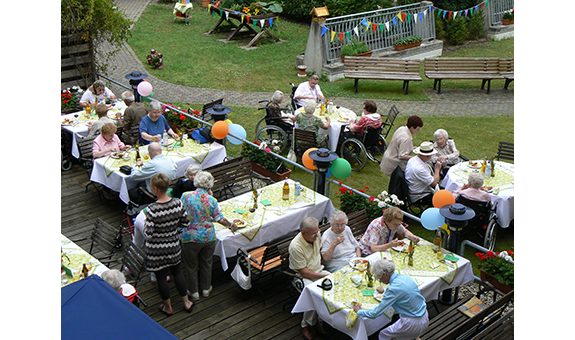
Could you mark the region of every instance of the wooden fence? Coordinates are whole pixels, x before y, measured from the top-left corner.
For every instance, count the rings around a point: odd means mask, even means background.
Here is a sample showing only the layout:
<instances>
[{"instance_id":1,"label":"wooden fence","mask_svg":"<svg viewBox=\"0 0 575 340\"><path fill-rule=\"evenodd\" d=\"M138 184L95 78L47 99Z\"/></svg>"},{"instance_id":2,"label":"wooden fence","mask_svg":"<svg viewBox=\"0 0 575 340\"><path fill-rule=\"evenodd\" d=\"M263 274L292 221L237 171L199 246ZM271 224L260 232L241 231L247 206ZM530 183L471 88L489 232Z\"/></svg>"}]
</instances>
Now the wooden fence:
<instances>
[{"instance_id":1,"label":"wooden fence","mask_svg":"<svg viewBox=\"0 0 575 340\"><path fill-rule=\"evenodd\" d=\"M75 85L86 89L95 81L96 77L95 63L92 42L82 39L82 33L78 33L62 32L61 37L61 90Z\"/></svg>"}]
</instances>

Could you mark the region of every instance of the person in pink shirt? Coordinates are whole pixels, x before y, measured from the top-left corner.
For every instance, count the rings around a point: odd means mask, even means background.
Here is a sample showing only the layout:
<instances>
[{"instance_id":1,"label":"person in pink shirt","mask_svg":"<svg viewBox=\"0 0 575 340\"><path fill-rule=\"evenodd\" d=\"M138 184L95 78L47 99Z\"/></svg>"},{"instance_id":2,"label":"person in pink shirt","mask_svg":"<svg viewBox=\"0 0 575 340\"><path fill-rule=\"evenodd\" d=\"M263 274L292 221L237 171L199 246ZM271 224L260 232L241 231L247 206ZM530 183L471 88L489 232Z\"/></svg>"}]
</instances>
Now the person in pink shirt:
<instances>
[{"instance_id":1,"label":"person in pink shirt","mask_svg":"<svg viewBox=\"0 0 575 340\"><path fill-rule=\"evenodd\" d=\"M453 196L457 199L461 195L466 198L472 200L486 202L491 200L491 196L488 192L484 191L490 189L482 187L484 183L483 177L479 172L474 172L469 175L468 179L468 183L464 184L460 189L454 191Z\"/></svg>"},{"instance_id":2,"label":"person in pink shirt","mask_svg":"<svg viewBox=\"0 0 575 340\"><path fill-rule=\"evenodd\" d=\"M93 144L93 158L98 158L110 155L111 153L119 151L128 151L131 147L130 145L126 145L122 142L116 134L117 128L113 123L107 123L102 126L101 133L94 139Z\"/></svg>"},{"instance_id":3,"label":"person in pink shirt","mask_svg":"<svg viewBox=\"0 0 575 340\"><path fill-rule=\"evenodd\" d=\"M349 128L352 133L358 138L362 141L364 131L368 125L376 129L382 125L382 121L381 116L377 111L377 107L374 101L366 101L363 105L363 115L356 123L350 122Z\"/></svg>"}]
</instances>

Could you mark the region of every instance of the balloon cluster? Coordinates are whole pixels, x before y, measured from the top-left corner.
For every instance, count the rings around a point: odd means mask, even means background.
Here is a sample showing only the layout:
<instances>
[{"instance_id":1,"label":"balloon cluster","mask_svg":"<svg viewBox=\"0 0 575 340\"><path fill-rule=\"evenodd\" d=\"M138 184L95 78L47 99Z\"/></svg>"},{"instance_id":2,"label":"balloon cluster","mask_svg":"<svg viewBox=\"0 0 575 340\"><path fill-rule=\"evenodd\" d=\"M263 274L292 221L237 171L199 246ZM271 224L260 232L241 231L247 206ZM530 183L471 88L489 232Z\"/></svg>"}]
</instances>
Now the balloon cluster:
<instances>
[{"instance_id":1,"label":"balloon cluster","mask_svg":"<svg viewBox=\"0 0 575 340\"><path fill-rule=\"evenodd\" d=\"M445 224L445 219L440 213L440 208L446 205L455 204L455 199L452 194L452 193L446 190L438 190L434 195L432 199L433 208L429 208L424 211L421 216L421 222L424 228L428 230L434 231Z\"/></svg>"},{"instance_id":2,"label":"balloon cluster","mask_svg":"<svg viewBox=\"0 0 575 340\"><path fill-rule=\"evenodd\" d=\"M340 179L344 179L350 176L351 172L351 167L350 163L346 160L342 158L338 158L333 161L331 166L328 170L326 174L327 179L333 175ZM309 148L303 153L302 159L303 165L307 168L311 170L316 170L317 168L314 164L313 159L309 155L310 151L318 150L318 148Z\"/></svg>"}]
</instances>

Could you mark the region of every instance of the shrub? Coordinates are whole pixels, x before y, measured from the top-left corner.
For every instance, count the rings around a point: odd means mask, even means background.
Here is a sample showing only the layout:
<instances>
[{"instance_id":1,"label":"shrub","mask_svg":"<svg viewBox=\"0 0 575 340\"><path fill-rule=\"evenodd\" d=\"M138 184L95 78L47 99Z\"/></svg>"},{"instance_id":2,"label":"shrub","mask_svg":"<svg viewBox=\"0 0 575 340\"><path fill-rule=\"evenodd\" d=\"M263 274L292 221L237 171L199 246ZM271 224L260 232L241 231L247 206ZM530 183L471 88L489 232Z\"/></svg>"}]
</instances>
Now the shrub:
<instances>
[{"instance_id":1,"label":"shrub","mask_svg":"<svg viewBox=\"0 0 575 340\"><path fill-rule=\"evenodd\" d=\"M484 16L483 9L482 9L478 12L473 14L469 20L468 21L469 36L468 39L478 39L484 37L485 34L484 29Z\"/></svg>"},{"instance_id":2,"label":"shrub","mask_svg":"<svg viewBox=\"0 0 575 340\"><path fill-rule=\"evenodd\" d=\"M469 31L467 27L467 21L464 17L458 16L456 19L448 21L446 24L446 32L449 40L452 44L457 45L463 44L463 42L467 39L469 35Z\"/></svg>"},{"instance_id":3,"label":"shrub","mask_svg":"<svg viewBox=\"0 0 575 340\"><path fill-rule=\"evenodd\" d=\"M298 21L306 22L310 21L311 17L310 13L314 7L321 7L325 6L325 0L282 0L283 14L284 14ZM331 14L331 8L328 8L330 12Z\"/></svg>"},{"instance_id":4,"label":"shrub","mask_svg":"<svg viewBox=\"0 0 575 340\"><path fill-rule=\"evenodd\" d=\"M370 50L365 43L366 42L356 40L352 40L351 43L346 44L342 47L341 52L340 54L344 56L353 56L370 51Z\"/></svg>"},{"instance_id":5,"label":"shrub","mask_svg":"<svg viewBox=\"0 0 575 340\"><path fill-rule=\"evenodd\" d=\"M370 11L379 9L378 5L382 2L378 0L325 0L325 5L327 6L331 16L339 16Z\"/></svg>"}]
</instances>

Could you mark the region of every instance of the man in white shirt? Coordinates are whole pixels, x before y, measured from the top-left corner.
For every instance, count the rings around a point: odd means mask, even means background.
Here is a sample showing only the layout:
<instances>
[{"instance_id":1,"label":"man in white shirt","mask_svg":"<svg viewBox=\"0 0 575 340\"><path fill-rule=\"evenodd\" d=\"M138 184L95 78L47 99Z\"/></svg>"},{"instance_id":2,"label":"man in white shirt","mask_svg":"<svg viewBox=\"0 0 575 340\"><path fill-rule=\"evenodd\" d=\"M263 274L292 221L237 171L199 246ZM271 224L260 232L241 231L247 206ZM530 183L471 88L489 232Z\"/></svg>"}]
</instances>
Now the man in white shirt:
<instances>
[{"instance_id":1,"label":"man in white shirt","mask_svg":"<svg viewBox=\"0 0 575 340\"><path fill-rule=\"evenodd\" d=\"M326 100L318 84L319 80L319 76L315 75L312 75L307 82L303 82L299 84L294 94L294 99L298 108L303 106L306 100L311 99L316 101L321 100Z\"/></svg>"},{"instance_id":2,"label":"man in white shirt","mask_svg":"<svg viewBox=\"0 0 575 340\"><path fill-rule=\"evenodd\" d=\"M416 156L409 159L406 166L405 175L410 194L410 198L412 202L422 201L420 202L427 205L432 205L432 198L434 193L437 189L437 185L439 181L439 173L443 164L439 160L435 165L435 170L433 175L427 163L431 158L431 156L437 153L433 146L433 143L425 141L421 143L420 147L417 147L414 152Z\"/></svg>"}]
</instances>

